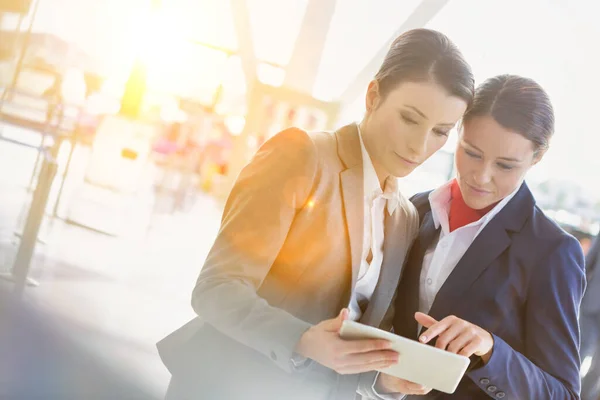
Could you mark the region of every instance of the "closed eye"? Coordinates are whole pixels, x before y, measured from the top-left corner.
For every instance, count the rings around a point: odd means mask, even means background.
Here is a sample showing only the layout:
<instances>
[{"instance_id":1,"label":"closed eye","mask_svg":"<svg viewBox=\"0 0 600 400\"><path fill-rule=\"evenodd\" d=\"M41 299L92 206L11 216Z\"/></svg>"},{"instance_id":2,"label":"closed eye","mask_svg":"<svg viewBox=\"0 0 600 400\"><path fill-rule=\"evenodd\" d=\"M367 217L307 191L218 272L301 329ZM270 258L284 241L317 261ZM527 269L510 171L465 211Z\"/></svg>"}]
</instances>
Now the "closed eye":
<instances>
[{"instance_id":1,"label":"closed eye","mask_svg":"<svg viewBox=\"0 0 600 400\"><path fill-rule=\"evenodd\" d=\"M479 159L482 157L477 154L466 149L464 150L467 155L472 158Z\"/></svg>"},{"instance_id":2,"label":"closed eye","mask_svg":"<svg viewBox=\"0 0 600 400\"><path fill-rule=\"evenodd\" d=\"M514 167L513 166L501 163L497 163L497 164L501 169L506 170L512 170Z\"/></svg>"},{"instance_id":3,"label":"closed eye","mask_svg":"<svg viewBox=\"0 0 600 400\"><path fill-rule=\"evenodd\" d=\"M418 122L402 114L401 115L401 119L402 117L403 121L410 125L414 125L419 123Z\"/></svg>"},{"instance_id":4,"label":"closed eye","mask_svg":"<svg viewBox=\"0 0 600 400\"><path fill-rule=\"evenodd\" d=\"M445 131L440 129L435 130L434 128L433 132L439 136L444 136L448 137L449 135L449 131Z\"/></svg>"}]
</instances>

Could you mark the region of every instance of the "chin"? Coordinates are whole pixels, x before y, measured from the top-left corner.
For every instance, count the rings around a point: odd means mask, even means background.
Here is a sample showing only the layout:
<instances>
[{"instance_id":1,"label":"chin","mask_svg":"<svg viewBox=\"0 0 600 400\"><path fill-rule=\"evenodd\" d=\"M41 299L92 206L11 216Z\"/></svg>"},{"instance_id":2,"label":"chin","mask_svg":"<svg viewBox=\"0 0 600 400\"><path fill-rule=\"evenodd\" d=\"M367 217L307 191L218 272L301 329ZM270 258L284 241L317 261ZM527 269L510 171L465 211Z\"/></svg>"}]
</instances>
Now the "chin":
<instances>
[{"instance_id":1,"label":"chin","mask_svg":"<svg viewBox=\"0 0 600 400\"><path fill-rule=\"evenodd\" d=\"M478 210L480 210L488 207L494 203L493 199L482 198L472 199L474 198L465 197L463 194L463 200L465 201L466 205L473 209Z\"/></svg>"},{"instance_id":2,"label":"chin","mask_svg":"<svg viewBox=\"0 0 600 400\"><path fill-rule=\"evenodd\" d=\"M494 193L489 192L487 193L483 193L475 191L469 185L462 181L458 178L459 187L464 201L467 206L471 208L476 210L480 210L486 208L495 202L495 198Z\"/></svg>"},{"instance_id":3,"label":"chin","mask_svg":"<svg viewBox=\"0 0 600 400\"><path fill-rule=\"evenodd\" d=\"M395 168L390 171L393 176L397 178L402 178L407 176L414 171L415 168L412 168L404 166L396 166Z\"/></svg>"}]
</instances>

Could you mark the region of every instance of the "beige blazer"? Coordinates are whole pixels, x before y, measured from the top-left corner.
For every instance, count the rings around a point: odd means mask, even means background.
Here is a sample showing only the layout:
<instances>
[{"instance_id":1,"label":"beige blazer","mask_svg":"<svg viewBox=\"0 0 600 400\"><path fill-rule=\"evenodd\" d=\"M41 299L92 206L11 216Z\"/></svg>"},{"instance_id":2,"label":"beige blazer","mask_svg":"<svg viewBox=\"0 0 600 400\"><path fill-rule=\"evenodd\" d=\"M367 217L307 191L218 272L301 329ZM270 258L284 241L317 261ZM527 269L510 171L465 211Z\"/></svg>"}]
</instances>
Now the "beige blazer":
<instances>
[{"instance_id":1,"label":"beige blazer","mask_svg":"<svg viewBox=\"0 0 600 400\"><path fill-rule=\"evenodd\" d=\"M242 399L308 398L313 399L352 398L358 384L358 376L341 376L312 361L299 368L291 362L294 349L302 334L312 325L334 317L347 305L358 274L363 243L363 169L357 126L349 125L333 133L310 134L298 129L285 130L267 141L240 174L226 203L220 230L194 288L191 303L199 317L159 343L161 356L173 375L171 392L200 391L215 398ZM401 195L400 205L391 217L386 211L384 253L379 281L361 322L388 329L391 325L392 302L407 252L418 230L418 214L410 202Z\"/></svg>"}]
</instances>

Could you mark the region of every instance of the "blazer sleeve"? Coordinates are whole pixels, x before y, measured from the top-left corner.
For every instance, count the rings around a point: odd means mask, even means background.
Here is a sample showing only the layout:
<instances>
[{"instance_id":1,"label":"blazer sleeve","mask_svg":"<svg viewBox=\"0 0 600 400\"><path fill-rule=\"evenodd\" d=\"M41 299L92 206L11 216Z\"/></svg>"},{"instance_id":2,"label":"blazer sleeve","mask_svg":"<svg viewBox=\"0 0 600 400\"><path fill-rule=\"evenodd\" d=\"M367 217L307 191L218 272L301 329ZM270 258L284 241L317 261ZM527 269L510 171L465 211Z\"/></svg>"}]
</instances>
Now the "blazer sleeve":
<instances>
[{"instance_id":1,"label":"blazer sleeve","mask_svg":"<svg viewBox=\"0 0 600 400\"><path fill-rule=\"evenodd\" d=\"M301 336L311 325L283 310L272 306L257 293L285 241L296 213L303 207L311 192L317 166L317 151L314 143L307 133L298 129L289 129L276 135L264 144L250 162L241 172L232 189L225 206L220 230L203 267L192 294L192 307L203 320L225 335L263 354L288 373L295 371L292 360L294 349Z\"/></svg>"},{"instance_id":2,"label":"blazer sleeve","mask_svg":"<svg viewBox=\"0 0 600 400\"><path fill-rule=\"evenodd\" d=\"M579 350L580 336L578 318L580 305L586 283L583 254L579 243L571 236L564 236L561 242L556 245L536 268L533 274L530 278L525 317L525 354L519 353L499 337L494 335L494 346L492 355L487 364L468 373L471 379L486 393L492 398L519 399L551 399L556 400L579 399L580 391L580 365Z\"/></svg>"}]
</instances>

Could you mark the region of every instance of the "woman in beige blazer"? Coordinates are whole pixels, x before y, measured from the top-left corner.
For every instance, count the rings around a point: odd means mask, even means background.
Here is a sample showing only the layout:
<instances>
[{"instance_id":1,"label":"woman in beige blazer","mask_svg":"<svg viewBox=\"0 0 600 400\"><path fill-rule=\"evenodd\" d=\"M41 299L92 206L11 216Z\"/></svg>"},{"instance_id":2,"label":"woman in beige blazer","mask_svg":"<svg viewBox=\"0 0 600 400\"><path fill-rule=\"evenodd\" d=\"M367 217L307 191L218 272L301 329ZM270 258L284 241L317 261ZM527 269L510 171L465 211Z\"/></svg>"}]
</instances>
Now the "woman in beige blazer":
<instances>
[{"instance_id":1,"label":"woman in beige blazer","mask_svg":"<svg viewBox=\"0 0 600 400\"><path fill-rule=\"evenodd\" d=\"M197 318L159 343L160 353L172 376L167 399L269 400L273 399L349 399L354 397L359 385L359 374L390 365L399 357L380 341L345 342L337 334L344 319L352 319L374 326L388 327L393 312L390 308L405 256L418 228L418 217L414 208L397 189L397 179L407 175L445 144L449 132L465 112L473 96L473 78L470 68L455 45L441 33L424 29L405 32L394 41L379 71L369 85L365 99L366 113L362 121L331 132L309 133L293 128L281 132L266 142L240 174L227 200L220 230L194 288L192 302Z\"/></svg>"}]
</instances>

